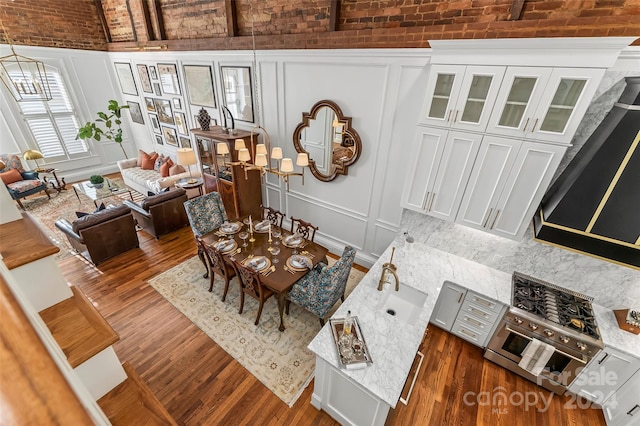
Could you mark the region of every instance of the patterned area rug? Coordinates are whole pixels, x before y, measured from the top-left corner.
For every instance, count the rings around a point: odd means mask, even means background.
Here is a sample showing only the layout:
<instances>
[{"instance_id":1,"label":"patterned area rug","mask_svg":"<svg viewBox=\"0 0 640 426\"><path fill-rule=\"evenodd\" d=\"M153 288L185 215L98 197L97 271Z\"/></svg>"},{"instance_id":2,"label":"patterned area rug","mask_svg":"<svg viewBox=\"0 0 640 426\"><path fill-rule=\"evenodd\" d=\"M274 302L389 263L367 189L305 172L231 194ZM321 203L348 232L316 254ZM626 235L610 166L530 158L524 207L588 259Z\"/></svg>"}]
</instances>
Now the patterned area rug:
<instances>
[{"instance_id":1,"label":"patterned area rug","mask_svg":"<svg viewBox=\"0 0 640 426\"><path fill-rule=\"evenodd\" d=\"M93 212L96 208L92 200L80 193L80 200L76 196L71 184L67 184L68 189L59 193L53 192L50 200L42 194L35 195L22 200L25 210L31 214L47 234L54 244L60 248L60 252L56 256L57 261L73 256L75 252L70 245L66 236L55 227L55 223L58 219L65 218L71 222L77 218L76 212ZM124 199L130 199L128 193L110 197L99 202L104 202L106 206L108 204L121 205ZM132 195L135 201L140 202L145 196L133 190L132 189ZM125 186L121 179L117 178L111 180L119 186Z\"/></svg>"},{"instance_id":2,"label":"patterned area rug","mask_svg":"<svg viewBox=\"0 0 640 426\"><path fill-rule=\"evenodd\" d=\"M279 332L279 314L275 297L267 300L258 326L254 325L259 302L246 295L243 314L238 314L239 304L239 287L236 277L231 281L226 301L221 301L224 281L216 276L212 293L208 292L209 280L202 277L204 268L198 257L194 257L150 280L148 283L220 346L289 406L293 405L313 377L316 357L306 348L320 329L318 317L291 303L290 314L284 318L286 330ZM346 290L347 296L364 276L364 272L352 268ZM329 257L330 264L336 261ZM339 306L339 301L331 313Z\"/></svg>"}]
</instances>

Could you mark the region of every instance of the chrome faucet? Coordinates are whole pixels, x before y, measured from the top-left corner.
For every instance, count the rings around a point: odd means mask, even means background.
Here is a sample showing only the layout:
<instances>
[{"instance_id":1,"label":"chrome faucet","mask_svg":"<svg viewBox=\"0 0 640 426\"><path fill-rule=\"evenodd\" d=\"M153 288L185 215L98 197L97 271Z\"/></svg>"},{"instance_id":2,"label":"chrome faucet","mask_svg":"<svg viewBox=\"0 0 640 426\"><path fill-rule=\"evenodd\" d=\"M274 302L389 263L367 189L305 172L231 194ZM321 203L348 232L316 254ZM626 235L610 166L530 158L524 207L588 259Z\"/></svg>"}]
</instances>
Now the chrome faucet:
<instances>
[{"instance_id":1,"label":"chrome faucet","mask_svg":"<svg viewBox=\"0 0 640 426\"><path fill-rule=\"evenodd\" d=\"M392 263L393 257L395 251L395 247L392 247L392 251L391 258L389 262L383 264L382 273L378 286L377 290L382 292L383 288L383 284L387 282L388 274L391 273L395 279L395 291L399 291L399 279L396 272L398 268Z\"/></svg>"}]
</instances>

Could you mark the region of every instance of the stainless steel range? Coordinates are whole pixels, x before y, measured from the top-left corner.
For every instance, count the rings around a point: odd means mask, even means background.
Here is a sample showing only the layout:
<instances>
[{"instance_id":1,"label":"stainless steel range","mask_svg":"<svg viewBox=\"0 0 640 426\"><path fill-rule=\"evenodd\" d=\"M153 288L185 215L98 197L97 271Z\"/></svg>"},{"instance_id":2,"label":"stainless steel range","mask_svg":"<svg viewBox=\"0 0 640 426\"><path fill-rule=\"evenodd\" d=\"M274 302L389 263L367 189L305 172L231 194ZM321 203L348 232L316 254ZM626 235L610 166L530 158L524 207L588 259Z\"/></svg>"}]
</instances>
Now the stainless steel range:
<instances>
[{"instance_id":1,"label":"stainless steel range","mask_svg":"<svg viewBox=\"0 0 640 426\"><path fill-rule=\"evenodd\" d=\"M562 394L574 379L580 368L585 366L603 347L591 304L592 298L531 277L514 271L512 279L512 306L507 311L489 342L484 357L554 392ZM552 353L544 365L541 372L536 375L533 369L521 366L525 352L530 344L540 345L540 342L554 347Z\"/></svg>"}]
</instances>

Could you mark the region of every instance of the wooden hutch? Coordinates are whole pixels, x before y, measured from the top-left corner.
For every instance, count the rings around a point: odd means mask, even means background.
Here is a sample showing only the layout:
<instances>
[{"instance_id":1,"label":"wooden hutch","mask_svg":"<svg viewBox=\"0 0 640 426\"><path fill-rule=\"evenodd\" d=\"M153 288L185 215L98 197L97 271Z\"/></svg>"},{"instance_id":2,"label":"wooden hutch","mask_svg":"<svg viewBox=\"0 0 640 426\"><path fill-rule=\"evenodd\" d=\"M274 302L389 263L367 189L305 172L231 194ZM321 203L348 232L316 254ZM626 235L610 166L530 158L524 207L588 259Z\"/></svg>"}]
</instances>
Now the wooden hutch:
<instances>
[{"instance_id":1,"label":"wooden hutch","mask_svg":"<svg viewBox=\"0 0 640 426\"><path fill-rule=\"evenodd\" d=\"M239 165L233 166L227 163L237 161L238 157L235 147L235 139L243 139L247 147L253 152L258 134L253 134L253 142L251 132L235 129L235 134L230 134L218 126L211 126L207 132L200 129L190 129L193 136L193 146L204 181L205 193L217 191L221 194L228 216L232 219L250 215L256 218L261 218L262 192L260 171L256 170L247 171L245 176L245 170ZM228 144L230 155L226 155L226 165L221 156L217 156L216 145L220 141Z\"/></svg>"}]
</instances>

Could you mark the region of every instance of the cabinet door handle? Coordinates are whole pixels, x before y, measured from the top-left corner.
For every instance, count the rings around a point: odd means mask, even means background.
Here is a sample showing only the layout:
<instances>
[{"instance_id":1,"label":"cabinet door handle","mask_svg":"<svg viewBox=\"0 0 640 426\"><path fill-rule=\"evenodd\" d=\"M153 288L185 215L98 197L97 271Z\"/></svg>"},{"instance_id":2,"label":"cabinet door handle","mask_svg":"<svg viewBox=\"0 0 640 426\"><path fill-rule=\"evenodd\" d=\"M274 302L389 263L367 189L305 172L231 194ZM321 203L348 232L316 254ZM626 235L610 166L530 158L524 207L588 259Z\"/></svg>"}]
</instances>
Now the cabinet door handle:
<instances>
[{"instance_id":1,"label":"cabinet door handle","mask_svg":"<svg viewBox=\"0 0 640 426\"><path fill-rule=\"evenodd\" d=\"M460 332L461 333L466 335L475 339L477 336L473 333L469 332L465 329L461 329Z\"/></svg>"},{"instance_id":2,"label":"cabinet door handle","mask_svg":"<svg viewBox=\"0 0 640 426\"><path fill-rule=\"evenodd\" d=\"M424 358L424 356L419 350L416 355L420 357L420 360L414 374L406 399L401 397L398 400L407 406L418 375Z\"/></svg>"},{"instance_id":3,"label":"cabinet door handle","mask_svg":"<svg viewBox=\"0 0 640 426\"><path fill-rule=\"evenodd\" d=\"M449 122L450 120L452 110L449 110L446 121Z\"/></svg>"},{"instance_id":4,"label":"cabinet door handle","mask_svg":"<svg viewBox=\"0 0 640 426\"><path fill-rule=\"evenodd\" d=\"M490 229L494 229L493 228L496 222L498 217L500 214L500 210L497 210L496 214L492 223Z\"/></svg>"},{"instance_id":5,"label":"cabinet door handle","mask_svg":"<svg viewBox=\"0 0 640 426\"><path fill-rule=\"evenodd\" d=\"M608 358L609 354L608 353L604 353L606 354L598 361L599 366L601 364Z\"/></svg>"},{"instance_id":6,"label":"cabinet door handle","mask_svg":"<svg viewBox=\"0 0 640 426\"><path fill-rule=\"evenodd\" d=\"M457 303L460 304L462 300L463 296L464 298L464 293L461 293L460 295Z\"/></svg>"},{"instance_id":7,"label":"cabinet door handle","mask_svg":"<svg viewBox=\"0 0 640 426\"><path fill-rule=\"evenodd\" d=\"M455 124L457 120L457 116L459 112L459 110L456 110L453 121Z\"/></svg>"},{"instance_id":8,"label":"cabinet door handle","mask_svg":"<svg viewBox=\"0 0 640 426\"><path fill-rule=\"evenodd\" d=\"M436 197L436 193L434 192L432 195L431 202L429 206L428 211L431 211L435 197Z\"/></svg>"},{"instance_id":9,"label":"cabinet door handle","mask_svg":"<svg viewBox=\"0 0 640 426\"><path fill-rule=\"evenodd\" d=\"M488 314L475 308L471 307L470 310L471 312L476 314L485 318L488 318L489 316Z\"/></svg>"},{"instance_id":10,"label":"cabinet door handle","mask_svg":"<svg viewBox=\"0 0 640 426\"><path fill-rule=\"evenodd\" d=\"M640 405L636 404L632 409L627 412L627 415L632 416L634 416L635 413L634 412L636 409L640 408Z\"/></svg>"},{"instance_id":11,"label":"cabinet door handle","mask_svg":"<svg viewBox=\"0 0 640 426\"><path fill-rule=\"evenodd\" d=\"M538 121L538 118L536 118L534 122L533 127L532 126L531 132L534 132Z\"/></svg>"},{"instance_id":12,"label":"cabinet door handle","mask_svg":"<svg viewBox=\"0 0 640 426\"><path fill-rule=\"evenodd\" d=\"M423 211L424 210L426 210L426 207L431 193L432 192L428 191L422 206Z\"/></svg>"},{"instance_id":13,"label":"cabinet door handle","mask_svg":"<svg viewBox=\"0 0 640 426\"><path fill-rule=\"evenodd\" d=\"M490 217L492 213L493 209L494 208L490 208L489 212L485 220L482 225L482 228L485 228Z\"/></svg>"},{"instance_id":14,"label":"cabinet door handle","mask_svg":"<svg viewBox=\"0 0 640 426\"><path fill-rule=\"evenodd\" d=\"M526 132L526 129L528 125L530 119L531 118L527 117L523 130L523 132Z\"/></svg>"},{"instance_id":15,"label":"cabinet door handle","mask_svg":"<svg viewBox=\"0 0 640 426\"><path fill-rule=\"evenodd\" d=\"M485 328L485 324L479 321L467 316L465 316L466 323L467 322L473 324L481 328Z\"/></svg>"},{"instance_id":16,"label":"cabinet door handle","mask_svg":"<svg viewBox=\"0 0 640 426\"><path fill-rule=\"evenodd\" d=\"M474 301L485 306L489 308L493 308L495 305L495 303L490 302L486 300L480 298L476 296L474 296Z\"/></svg>"}]
</instances>

